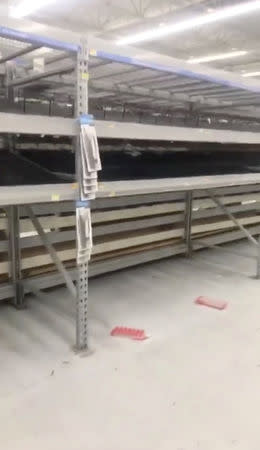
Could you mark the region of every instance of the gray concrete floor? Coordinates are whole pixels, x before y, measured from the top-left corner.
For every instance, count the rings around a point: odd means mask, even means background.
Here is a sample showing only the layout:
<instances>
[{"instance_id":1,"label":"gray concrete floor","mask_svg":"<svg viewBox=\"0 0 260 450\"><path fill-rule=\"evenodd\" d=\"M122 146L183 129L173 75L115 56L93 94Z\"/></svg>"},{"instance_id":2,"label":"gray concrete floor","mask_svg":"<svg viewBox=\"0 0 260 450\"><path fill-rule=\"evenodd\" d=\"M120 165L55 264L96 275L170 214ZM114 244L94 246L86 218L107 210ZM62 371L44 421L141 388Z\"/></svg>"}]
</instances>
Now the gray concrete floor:
<instances>
[{"instance_id":1,"label":"gray concrete floor","mask_svg":"<svg viewBox=\"0 0 260 450\"><path fill-rule=\"evenodd\" d=\"M252 261L223 254L213 250L199 253L191 260L176 258L109 275L90 281L89 325L91 350L88 356L75 355L71 347L74 337L73 305L65 289L58 289L39 299L29 299L29 309L19 312L3 304L0 309L0 448L6 450L229 450L259 450L260 440L259 414L260 408L260 282L248 277L256 271ZM145 328L152 338L145 342L134 342L109 336L110 329L116 325L122 325ZM229 301L228 309L222 312L194 305L193 300L201 294ZM248 251L249 245L241 243L233 246L236 250L240 249Z\"/></svg>"}]
</instances>

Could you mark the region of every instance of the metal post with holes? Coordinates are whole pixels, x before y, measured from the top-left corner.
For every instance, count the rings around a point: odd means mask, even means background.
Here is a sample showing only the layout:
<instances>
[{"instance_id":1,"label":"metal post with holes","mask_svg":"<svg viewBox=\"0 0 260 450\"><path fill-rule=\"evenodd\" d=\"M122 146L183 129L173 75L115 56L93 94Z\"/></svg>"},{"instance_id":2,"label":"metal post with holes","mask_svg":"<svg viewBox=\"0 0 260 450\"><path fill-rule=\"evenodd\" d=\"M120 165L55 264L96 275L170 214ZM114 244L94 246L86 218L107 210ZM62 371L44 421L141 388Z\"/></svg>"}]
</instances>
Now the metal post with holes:
<instances>
[{"instance_id":1,"label":"metal post with holes","mask_svg":"<svg viewBox=\"0 0 260 450\"><path fill-rule=\"evenodd\" d=\"M86 350L88 347L87 315L88 311L88 264L80 264L78 268L77 299L76 297L76 347L78 351ZM77 56L77 65L76 69L77 73L77 93L76 116L77 121L83 115L88 113L88 82L89 78L88 67L88 63L89 57L87 43L86 41L82 41ZM78 162L80 145L80 138L79 136L75 139L76 145L76 164L77 180L79 181L80 177L79 172L80 168ZM80 192L78 200L80 201ZM80 133L80 125L78 128Z\"/></svg>"},{"instance_id":2,"label":"metal post with holes","mask_svg":"<svg viewBox=\"0 0 260 450\"><path fill-rule=\"evenodd\" d=\"M185 219L184 217L185 223L185 227L184 238L186 245L186 253L187 257L191 257L192 255L192 238L191 236L192 218L193 194L192 191L188 191L186 194L185 209Z\"/></svg>"},{"instance_id":3,"label":"metal post with holes","mask_svg":"<svg viewBox=\"0 0 260 450\"><path fill-rule=\"evenodd\" d=\"M258 238L257 254L257 264L256 279L260 279L260 235Z\"/></svg>"},{"instance_id":4,"label":"metal post with holes","mask_svg":"<svg viewBox=\"0 0 260 450\"><path fill-rule=\"evenodd\" d=\"M16 308L21 309L24 307L24 292L21 273L21 261L20 238L19 215L19 206L10 206L7 211L8 217L9 239L9 250L10 270L10 274L12 279L14 290L14 304Z\"/></svg>"}]
</instances>

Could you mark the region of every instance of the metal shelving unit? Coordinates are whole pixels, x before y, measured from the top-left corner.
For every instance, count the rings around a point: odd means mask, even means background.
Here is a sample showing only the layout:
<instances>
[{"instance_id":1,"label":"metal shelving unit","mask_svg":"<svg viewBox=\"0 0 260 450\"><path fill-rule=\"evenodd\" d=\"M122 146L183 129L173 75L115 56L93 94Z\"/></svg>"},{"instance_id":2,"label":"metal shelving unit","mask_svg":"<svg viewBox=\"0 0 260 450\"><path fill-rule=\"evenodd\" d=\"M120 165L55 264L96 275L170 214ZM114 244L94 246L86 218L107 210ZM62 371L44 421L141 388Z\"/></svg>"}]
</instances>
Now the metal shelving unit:
<instances>
[{"instance_id":1,"label":"metal shelving unit","mask_svg":"<svg viewBox=\"0 0 260 450\"><path fill-rule=\"evenodd\" d=\"M93 49L88 52L86 43L70 44L0 27L0 36L5 39L23 43L23 47L5 56L1 63L28 55L42 47L54 48L58 53L46 60L46 68L41 73L31 74L32 64L30 57L17 74L9 71L5 87L14 96L19 96L17 89L27 89L32 96L30 88L43 90L47 99L56 94L55 102L65 102L74 96L75 118L53 117L12 112L0 113L0 132L7 134L42 134L74 137L76 154L78 155L80 126L77 119L88 113L88 105L90 101L91 111L97 114L96 128L98 137L118 139L166 140L255 144L260 144L260 116L257 109L260 104L260 83L236 75L199 66L191 66L186 63L171 59L166 62L139 60L127 49L125 56ZM187 192L186 201L184 243L188 255L191 255L193 243L191 237L193 195L204 190L223 212L257 248L258 278L260 274L260 258L259 243L220 201L221 189L226 187L260 185L260 174L221 176L127 182L123 181L99 184L98 198L134 196L172 192ZM31 186L0 188L0 206L8 207L10 226L10 249L13 287L16 307L23 307L24 293L36 289L25 285L21 278L19 235L19 209L21 205L80 200L78 184L68 184L51 185ZM76 325L77 331L77 348L81 350L87 347L88 264L83 264L71 272L65 269L39 223L31 208L27 211L59 271L58 280L63 279L74 296L74 286L72 280L78 280L76 297L77 309ZM215 118L224 117L229 128L225 130L215 129ZM173 116L179 113L183 115L185 127L176 125ZM206 127L202 126L203 116L210 119ZM4 285L1 289L10 295L10 286ZM90 209L90 202L85 202L83 206ZM71 76L76 66L76 77ZM149 123L139 123L144 121L144 115ZM243 131L236 130L242 124ZM254 108L248 108L252 103L253 98ZM44 283L37 286L44 288ZM72 58L74 62L66 62Z\"/></svg>"},{"instance_id":2,"label":"metal shelving unit","mask_svg":"<svg viewBox=\"0 0 260 450\"><path fill-rule=\"evenodd\" d=\"M110 45L110 52L97 49L89 50L94 62L90 62L90 70L93 78L90 82L90 99L95 104L97 113L101 110L106 114L107 108L102 107L105 98L111 112L120 117L121 122L128 120L142 122L145 114L151 124L108 123L100 122L99 133L111 138L121 138L207 142L259 144L260 134L260 84L258 80L245 80L242 76L198 65L192 65L183 61L156 55L149 61L149 55L144 59L139 59L134 50L128 49L122 55ZM234 224L256 249L257 271L257 278L260 278L260 243L236 218L220 198L222 188L230 186L257 185L260 181L260 174L234 175L223 176L160 180L127 182L116 182L99 187L100 192L109 196L136 195L158 192L186 192L186 205L184 217L184 240L186 247L187 256L191 256L193 248L191 235L193 207L193 195L199 191L204 191L214 203ZM173 117L182 112L186 127L177 127ZM201 128L202 118L207 120L207 127ZM216 122L216 128L229 128L225 130L213 129Z\"/></svg>"},{"instance_id":3,"label":"metal shelving unit","mask_svg":"<svg viewBox=\"0 0 260 450\"><path fill-rule=\"evenodd\" d=\"M76 302L76 346L79 351L87 348L87 313L88 291L88 266L85 262L78 265L77 290L74 285L73 280L63 264L30 205L53 201L54 202L73 200L77 201L75 207L90 209L89 201L82 201L78 188L79 182L79 172L77 178L78 184L63 184L32 186L3 187L0 188L0 204L6 208L9 224L9 230L11 274L13 286L14 303L17 308L24 308L24 284L21 278L21 257L19 219L20 215L20 205L26 205L25 209L43 243ZM87 44L83 42L76 46L40 37L0 27L0 36L8 38L8 45L12 41L26 44L25 46L6 55L0 62L5 63L19 57L28 55L42 47L46 47L68 53L74 62L69 69L56 70L55 74L61 74L74 71L75 75L76 92L75 101L76 118L72 120L54 117L30 116L6 113L1 113L1 132L6 134L11 133L25 133L51 135L74 136L76 156L80 150L80 118L88 114L88 57ZM10 72L10 67L8 67L5 82L5 87L15 106L15 96L19 97L19 92L14 91L20 84L14 70ZM37 80L42 80L47 77L44 71L35 75L29 75L26 79L26 85L30 85Z\"/></svg>"}]
</instances>

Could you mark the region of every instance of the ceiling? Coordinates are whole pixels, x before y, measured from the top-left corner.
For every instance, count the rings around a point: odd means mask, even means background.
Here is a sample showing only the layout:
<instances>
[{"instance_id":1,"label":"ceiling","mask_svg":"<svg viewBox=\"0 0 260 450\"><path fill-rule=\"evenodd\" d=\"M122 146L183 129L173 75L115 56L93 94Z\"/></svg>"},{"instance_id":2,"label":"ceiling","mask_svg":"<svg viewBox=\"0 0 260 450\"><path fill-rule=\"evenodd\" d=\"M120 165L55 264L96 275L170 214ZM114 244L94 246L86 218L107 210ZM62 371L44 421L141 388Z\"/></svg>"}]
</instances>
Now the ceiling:
<instances>
[{"instance_id":1,"label":"ceiling","mask_svg":"<svg viewBox=\"0 0 260 450\"><path fill-rule=\"evenodd\" d=\"M91 32L102 38L114 40L132 32L143 30L152 26L158 26L189 18L195 15L211 11L215 9L244 2L236 0L151 0L71 0L67 1L57 0L54 3L38 10L30 19L40 23L62 28L80 33ZM260 11L249 15L203 27L199 29L175 35L168 36L163 39L140 45L143 48L178 58L184 59L237 50L247 50L249 54L238 58L210 63L211 66L239 72L243 71L255 71L260 70L260 52L259 48L260 32L259 22L260 16ZM0 2L8 4L7 0Z\"/></svg>"}]
</instances>

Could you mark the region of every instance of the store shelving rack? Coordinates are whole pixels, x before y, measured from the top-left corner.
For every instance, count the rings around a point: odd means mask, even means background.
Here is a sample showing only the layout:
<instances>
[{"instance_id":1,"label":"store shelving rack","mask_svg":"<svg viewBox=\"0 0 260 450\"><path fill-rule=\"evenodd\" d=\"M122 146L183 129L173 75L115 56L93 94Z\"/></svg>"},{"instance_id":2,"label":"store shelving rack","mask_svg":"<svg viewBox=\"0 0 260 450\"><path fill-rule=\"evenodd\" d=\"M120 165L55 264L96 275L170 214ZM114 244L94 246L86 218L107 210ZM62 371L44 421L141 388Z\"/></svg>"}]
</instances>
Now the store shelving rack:
<instances>
[{"instance_id":1,"label":"store shelving rack","mask_svg":"<svg viewBox=\"0 0 260 450\"><path fill-rule=\"evenodd\" d=\"M0 132L10 134L35 134L73 136L75 140L75 148L77 153L79 142L79 118L81 114L88 114L88 100L105 98L108 105L134 104L146 111L157 111L175 104L179 107L187 103L215 112L224 108L227 116L233 119L245 120L245 129L249 119L257 115L255 109L244 110L246 104L251 102L254 95L254 103L259 104L260 82L245 80L236 75L199 66L191 69L186 63L175 60L172 64L157 63L138 59L129 55L125 56L93 49L88 50L86 41L81 41L77 44L71 44L48 38L0 27L0 37L26 44L20 51L16 51L5 57L2 63L25 55L41 47L48 47L68 54L74 59L75 77L71 84L72 89L77 85L75 100L75 118L68 118L21 114L7 112L0 113ZM242 176L236 175L143 181L133 183L122 181L100 184L97 196L103 198L171 192L186 192L185 232L184 237L188 256L192 251L191 229L192 223L192 201L194 192L206 191L209 195L257 249L257 276L260 277L260 259L259 242L236 219L219 200L220 189L231 186L260 186L260 174L247 174ZM212 128L202 128L192 122L188 134L186 128L167 123L134 123L135 117L131 115L131 122L126 114L123 120L96 120L97 137L128 139L170 140L208 142L260 144L260 134L257 127L240 132L236 129L221 130ZM24 307L24 288L21 276L19 238L19 207L25 205L78 200L78 192L77 183L52 185L34 186L33 191L31 186L0 188L0 205L8 208L10 224L10 238L12 282L16 307ZM64 280L70 287L73 295L72 279L80 280L76 295L77 313L76 318L77 340L76 345L79 350L87 349L88 266L78 267L76 276L72 277L58 260L57 267ZM61 64L60 68L25 77L17 77L8 82L8 88L22 87L49 77L57 83L56 77L68 72ZM53 247L47 242L46 246L53 254ZM43 240L46 244L44 232L40 230ZM129 85L136 79L137 86ZM10 291L10 286L2 288ZM89 82L89 71L92 77ZM62 87L63 79L59 81Z\"/></svg>"},{"instance_id":2,"label":"store shelving rack","mask_svg":"<svg viewBox=\"0 0 260 450\"><path fill-rule=\"evenodd\" d=\"M30 205L48 202L75 200L75 209L78 203L83 206L79 196L78 181L79 173L77 177L76 183L34 186L0 187L0 204L6 208L9 223L10 259L10 265L14 299L14 303L17 308L24 308L24 284L21 278L20 251L19 241L20 236L19 223L20 205L26 205L26 211L43 243L50 254L53 261L76 302L76 350L85 350L88 344L87 339L87 311L88 289L88 264L80 264L77 269L77 289L59 257ZM82 41L77 45L72 45L55 40L23 33L0 26L0 36L8 40L9 44L13 41L25 44L21 49L13 51L4 57L0 62L4 63L28 54L42 47L46 47L68 53L73 62L70 72L74 68L76 90L75 101L75 118L70 120L56 117L30 116L19 114L1 113L1 133L25 133L66 136L74 136L76 156L79 150L80 141L79 136L81 115L88 115L88 51L86 42ZM9 91L15 88L17 81L14 76L10 81L6 76L5 85ZM36 79L44 79L47 73L41 73L36 76L28 77L27 84ZM54 71L57 74L65 73L63 69ZM90 207L89 202L83 202L86 208Z\"/></svg>"}]
</instances>

